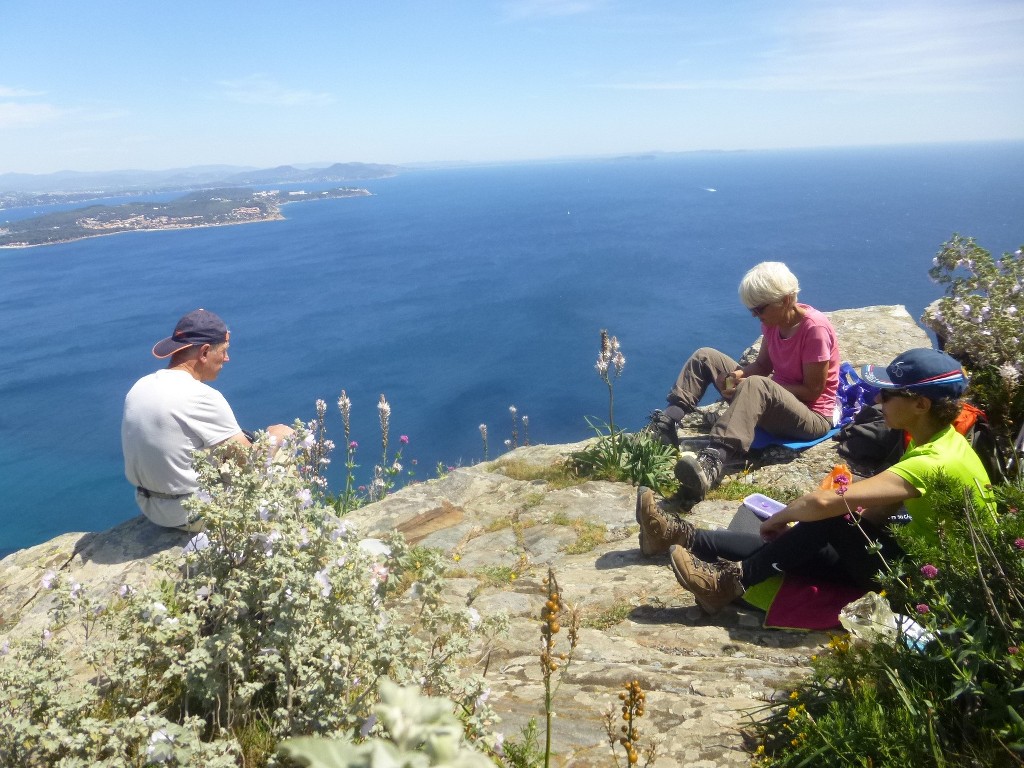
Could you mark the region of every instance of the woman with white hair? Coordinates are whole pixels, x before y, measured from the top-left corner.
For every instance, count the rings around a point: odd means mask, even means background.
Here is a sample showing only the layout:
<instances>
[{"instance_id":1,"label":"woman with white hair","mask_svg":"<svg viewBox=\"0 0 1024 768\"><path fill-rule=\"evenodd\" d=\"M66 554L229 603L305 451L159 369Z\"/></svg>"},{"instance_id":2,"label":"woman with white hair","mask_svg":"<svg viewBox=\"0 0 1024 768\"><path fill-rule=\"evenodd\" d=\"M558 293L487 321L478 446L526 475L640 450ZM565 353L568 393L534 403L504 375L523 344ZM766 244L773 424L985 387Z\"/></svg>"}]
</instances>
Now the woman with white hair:
<instances>
[{"instance_id":1,"label":"woman with white hair","mask_svg":"<svg viewBox=\"0 0 1024 768\"><path fill-rule=\"evenodd\" d=\"M725 464L748 453L756 426L787 440L810 440L824 436L835 424L840 355L835 333L827 318L811 306L798 302L799 281L782 262L762 262L748 271L739 285L739 297L746 307L761 321L763 338L756 361L744 366L712 347L699 349L687 360L667 398L669 407L655 414L654 424L663 438L677 444L676 423L695 409L709 386L713 384L730 406L711 429L709 445L696 455L683 456L674 470L684 497L701 501L709 490L720 482Z\"/></svg>"}]
</instances>

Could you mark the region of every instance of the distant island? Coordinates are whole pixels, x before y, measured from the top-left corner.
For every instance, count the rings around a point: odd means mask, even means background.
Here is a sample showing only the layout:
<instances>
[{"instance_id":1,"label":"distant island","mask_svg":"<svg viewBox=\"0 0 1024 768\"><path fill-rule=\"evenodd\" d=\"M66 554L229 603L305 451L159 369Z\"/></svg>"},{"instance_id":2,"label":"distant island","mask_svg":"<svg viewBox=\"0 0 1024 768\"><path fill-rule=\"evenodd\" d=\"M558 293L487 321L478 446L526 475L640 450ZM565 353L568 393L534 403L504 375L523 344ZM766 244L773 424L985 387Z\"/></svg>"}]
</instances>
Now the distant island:
<instances>
[{"instance_id":1,"label":"distant island","mask_svg":"<svg viewBox=\"0 0 1024 768\"><path fill-rule=\"evenodd\" d=\"M53 244L130 231L147 231L229 225L282 219L280 206L293 202L365 196L372 194L364 188L343 187L315 192L297 191L230 189L202 190L165 203L147 202L128 203L114 206L96 205L0 224L0 247L13 248Z\"/></svg>"}]
</instances>

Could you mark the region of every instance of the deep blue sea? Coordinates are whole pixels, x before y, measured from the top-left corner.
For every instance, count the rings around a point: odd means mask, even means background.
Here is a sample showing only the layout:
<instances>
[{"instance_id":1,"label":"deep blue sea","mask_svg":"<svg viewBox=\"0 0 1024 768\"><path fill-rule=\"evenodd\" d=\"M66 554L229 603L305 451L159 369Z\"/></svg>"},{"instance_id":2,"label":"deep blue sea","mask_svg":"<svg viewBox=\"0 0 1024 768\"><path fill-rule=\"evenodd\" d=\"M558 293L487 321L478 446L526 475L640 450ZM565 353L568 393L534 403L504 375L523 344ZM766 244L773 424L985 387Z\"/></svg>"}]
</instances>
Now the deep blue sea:
<instances>
[{"instance_id":1,"label":"deep blue sea","mask_svg":"<svg viewBox=\"0 0 1024 768\"><path fill-rule=\"evenodd\" d=\"M123 396L136 379L162 365L148 351L186 311L202 306L222 314L232 330L231 358L217 382L246 428L313 416L317 397L329 402L328 431L341 441L341 421L334 404L342 388L352 397L359 458L367 475L379 453L376 399L383 392L392 406L392 440L409 435L402 463L422 480L434 476L436 464L469 464L484 457L478 424L488 424L492 459L511 435L510 404L529 417L530 442L572 442L590 435L585 416L607 419L607 391L593 368L602 327L619 337L628 364L615 386L617 423L637 429L662 401L682 362L694 347L708 343L737 355L758 335L758 325L736 298L736 285L747 268L762 260L785 260L802 281L801 299L823 310L903 303L915 317L942 291L926 276L933 255L954 232L972 235L992 252L1015 250L1024 240L1024 143L903 148L693 154L600 161L525 164L408 172L366 184L373 197L289 204L284 221L186 231L124 234L47 247L1 251L0 315L0 553L38 543L65 531L103 530L136 514L132 489L122 477L119 427ZM0 221L33 212L0 210Z\"/></svg>"}]
</instances>

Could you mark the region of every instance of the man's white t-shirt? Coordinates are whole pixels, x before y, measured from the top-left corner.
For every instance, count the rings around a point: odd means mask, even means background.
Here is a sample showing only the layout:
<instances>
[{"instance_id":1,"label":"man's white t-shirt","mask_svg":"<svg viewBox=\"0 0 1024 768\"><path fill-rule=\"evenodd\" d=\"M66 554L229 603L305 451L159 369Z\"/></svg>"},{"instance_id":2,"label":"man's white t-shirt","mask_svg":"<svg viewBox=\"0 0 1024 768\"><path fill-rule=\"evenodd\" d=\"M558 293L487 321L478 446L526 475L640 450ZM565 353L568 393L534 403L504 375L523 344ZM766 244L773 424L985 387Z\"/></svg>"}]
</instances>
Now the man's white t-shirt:
<instances>
[{"instance_id":1,"label":"man's white t-shirt","mask_svg":"<svg viewBox=\"0 0 1024 768\"><path fill-rule=\"evenodd\" d=\"M125 463L125 475L132 484L152 492L175 495L194 493L198 488L197 473L193 467L192 451L210 448L238 434L241 430L228 403L221 393L196 379L187 371L164 369L140 378L125 397L122 426L122 446ZM178 499L149 498L137 491L136 500L142 512L153 522L162 526L172 527L186 524L188 515Z\"/></svg>"}]
</instances>

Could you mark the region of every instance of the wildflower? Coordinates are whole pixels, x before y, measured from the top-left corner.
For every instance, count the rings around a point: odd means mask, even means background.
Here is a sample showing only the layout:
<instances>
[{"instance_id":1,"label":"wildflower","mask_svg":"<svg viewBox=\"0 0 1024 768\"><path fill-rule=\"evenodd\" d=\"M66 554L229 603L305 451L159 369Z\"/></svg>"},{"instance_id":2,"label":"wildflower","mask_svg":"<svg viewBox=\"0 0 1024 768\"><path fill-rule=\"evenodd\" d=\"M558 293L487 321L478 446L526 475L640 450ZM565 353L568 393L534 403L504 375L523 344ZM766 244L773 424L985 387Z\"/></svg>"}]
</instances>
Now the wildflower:
<instances>
[{"instance_id":1,"label":"wildflower","mask_svg":"<svg viewBox=\"0 0 1024 768\"><path fill-rule=\"evenodd\" d=\"M316 443L316 437L311 433L306 435L303 439L302 443L302 447L307 450L311 449Z\"/></svg>"},{"instance_id":2,"label":"wildflower","mask_svg":"<svg viewBox=\"0 0 1024 768\"><path fill-rule=\"evenodd\" d=\"M399 442L404 445L407 445L409 442L409 437L406 435L401 435L399 439Z\"/></svg>"},{"instance_id":3,"label":"wildflower","mask_svg":"<svg viewBox=\"0 0 1024 768\"><path fill-rule=\"evenodd\" d=\"M1015 507L1009 507L1007 511L1007 514L1014 515L1018 514L1018 508L1014 506Z\"/></svg>"},{"instance_id":4,"label":"wildflower","mask_svg":"<svg viewBox=\"0 0 1024 768\"><path fill-rule=\"evenodd\" d=\"M354 440L353 440L349 443L348 447L350 451L354 451L359 448L358 443L358 442Z\"/></svg>"},{"instance_id":5,"label":"wildflower","mask_svg":"<svg viewBox=\"0 0 1024 768\"><path fill-rule=\"evenodd\" d=\"M467 612L469 617L468 626L471 631L475 630L479 626L481 619L480 613L477 609L470 607Z\"/></svg>"},{"instance_id":6,"label":"wildflower","mask_svg":"<svg viewBox=\"0 0 1024 768\"><path fill-rule=\"evenodd\" d=\"M332 590L332 586L328 577L328 569L324 568L316 572L314 576L315 581L321 586L321 596L326 598L330 596Z\"/></svg>"},{"instance_id":7,"label":"wildflower","mask_svg":"<svg viewBox=\"0 0 1024 768\"><path fill-rule=\"evenodd\" d=\"M49 569L44 575L40 583L43 590L52 590L57 579L57 573Z\"/></svg>"},{"instance_id":8,"label":"wildflower","mask_svg":"<svg viewBox=\"0 0 1024 768\"><path fill-rule=\"evenodd\" d=\"M43 643L48 643L52 638L52 631L48 628L44 628L41 634L41 639Z\"/></svg>"},{"instance_id":9,"label":"wildflower","mask_svg":"<svg viewBox=\"0 0 1024 768\"><path fill-rule=\"evenodd\" d=\"M478 428L482 437L486 440L487 432L487 424L481 423Z\"/></svg>"},{"instance_id":10,"label":"wildflower","mask_svg":"<svg viewBox=\"0 0 1024 768\"><path fill-rule=\"evenodd\" d=\"M1016 538L1014 542L1014 546L1019 550L1024 550L1024 538Z\"/></svg>"},{"instance_id":11,"label":"wildflower","mask_svg":"<svg viewBox=\"0 0 1024 768\"><path fill-rule=\"evenodd\" d=\"M938 574L938 569L934 565L930 564L926 564L921 567L920 571L926 579L934 579Z\"/></svg>"},{"instance_id":12,"label":"wildflower","mask_svg":"<svg viewBox=\"0 0 1024 768\"><path fill-rule=\"evenodd\" d=\"M72 584L70 592L70 597L72 600L76 600L82 595L83 587L81 583L76 582Z\"/></svg>"},{"instance_id":13,"label":"wildflower","mask_svg":"<svg viewBox=\"0 0 1024 768\"><path fill-rule=\"evenodd\" d=\"M351 401L343 389L338 401L338 405L343 421L346 425L349 423L351 410Z\"/></svg>"},{"instance_id":14,"label":"wildflower","mask_svg":"<svg viewBox=\"0 0 1024 768\"><path fill-rule=\"evenodd\" d=\"M835 475L834 481L836 494L841 496L845 495L846 492L850 483L850 477L843 473Z\"/></svg>"},{"instance_id":15,"label":"wildflower","mask_svg":"<svg viewBox=\"0 0 1024 768\"><path fill-rule=\"evenodd\" d=\"M799 693L800 692L793 690L789 696L790 700L795 700L799 698Z\"/></svg>"},{"instance_id":16,"label":"wildflower","mask_svg":"<svg viewBox=\"0 0 1024 768\"><path fill-rule=\"evenodd\" d=\"M163 763L170 762L174 757L173 752L169 751L167 747L173 743L173 737L168 734L163 730L157 730L150 736L150 743L147 748L148 763Z\"/></svg>"},{"instance_id":17,"label":"wildflower","mask_svg":"<svg viewBox=\"0 0 1024 768\"><path fill-rule=\"evenodd\" d=\"M930 608L926 603L922 603L917 605L915 609L917 613L922 615L930 613Z\"/></svg>"},{"instance_id":18,"label":"wildflower","mask_svg":"<svg viewBox=\"0 0 1024 768\"><path fill-rule=\"evenodd\" d=\"M529 422L529 417L526 415L521 416L521 420L524 426L528 426Z\"/></svg>"},{"instance_id":19,"label":"wildflower","mask_svg":"<svg viewBox=\"0 0 1024 768\"><path fill-rule=\"evenodd\" d=\"M1007 650L1008 654L1011 655L1016 655L1020 652L1018 646L1009 646Z\"/></svg>"},{"instance_id":20,"label":"wildflower","mask_svg":"<svg viewBox=\"0 0 1024 768\"><path fill-rule=\"evenodd\" d=\"M360 737L365 738L368 736L377 721L377 716L373 713L363 724L360 729Z\"/></svg>"},{"instance_id":21,"label":"wildflower","mask_svg":"<svg viewBox=\"0 0 1024 768\"><path fill-rule=\"evenodd\" d=\"M475 701L474 706L476 708L478 708L484 704L489 698L491 692L491 688L485 688L480 694Z\"/></svg>"},{"instance_id":22,"label":"wildflower","mask_svg":"<svg viewBox=\"0 0 1024 768\"><path fill-rule=\"evenodd\" d=\"M508 410L509 410L510 415L514 417L517 413L517 409L514 405L510 405Z\"/></svg>"},{"instance_id":23,"label":"wildflower","mask_svg":"<svg viewBox=\"0 0 1024 768\"><path fill-rule=\"evenodd\" d=\"M505 439L504 443L505 447L510 449L512 447L512 443L511 439Z\"/></svg>"},{"instance_id":24,"label":"wildflower","mask_svg":"<svg viewBox=\"0 0 1024 768\"><path fill-rule=\"evenodd\" d=\"M391 469L394 473L400 473L404 467L400 464L397 460L393 462Z\"/></svg>"},{"instance_id":25,"label":"wildflower","mask_svg":"<svg viewBox=\"0 0 1024 768\"><path fill-rule=\"evenodd\" d=\"M309 488L304 488L296 493L296 497L300 500L300 509L305 509L312 505L312 494Z\"/></svg>"},{"instance_id":26,"label":"wildflower","mask_svg":"<svg viewBox=\"0 0 1024 768\"><path fill-rule=\"evenodd\" d=\"M10 645L9 640L5 640L0 647L0 656L7 656L10 651Z\"/></svg>"},{"instance_id":27,"label":"wildflower","mask_svg":"<svg viewBox=\"0 0 1024 768\"><path fill-rule=\"evenodd\" d=\"M389 573L389 569L381 563L374 563L370 570L371 580L371 584L375 587L380 584L387 581Z\"/></svg>"},{"instance_id":28,"label":"wildflower","mask_svg":"<svg viewBox=\"0 0 1024 768\"><path fill-rule=\"evenodd\" d=\"M382 420L386 420L390 416L391 408L384 395L381 393L377 407Z\"/></svg>"}]
</instances>

